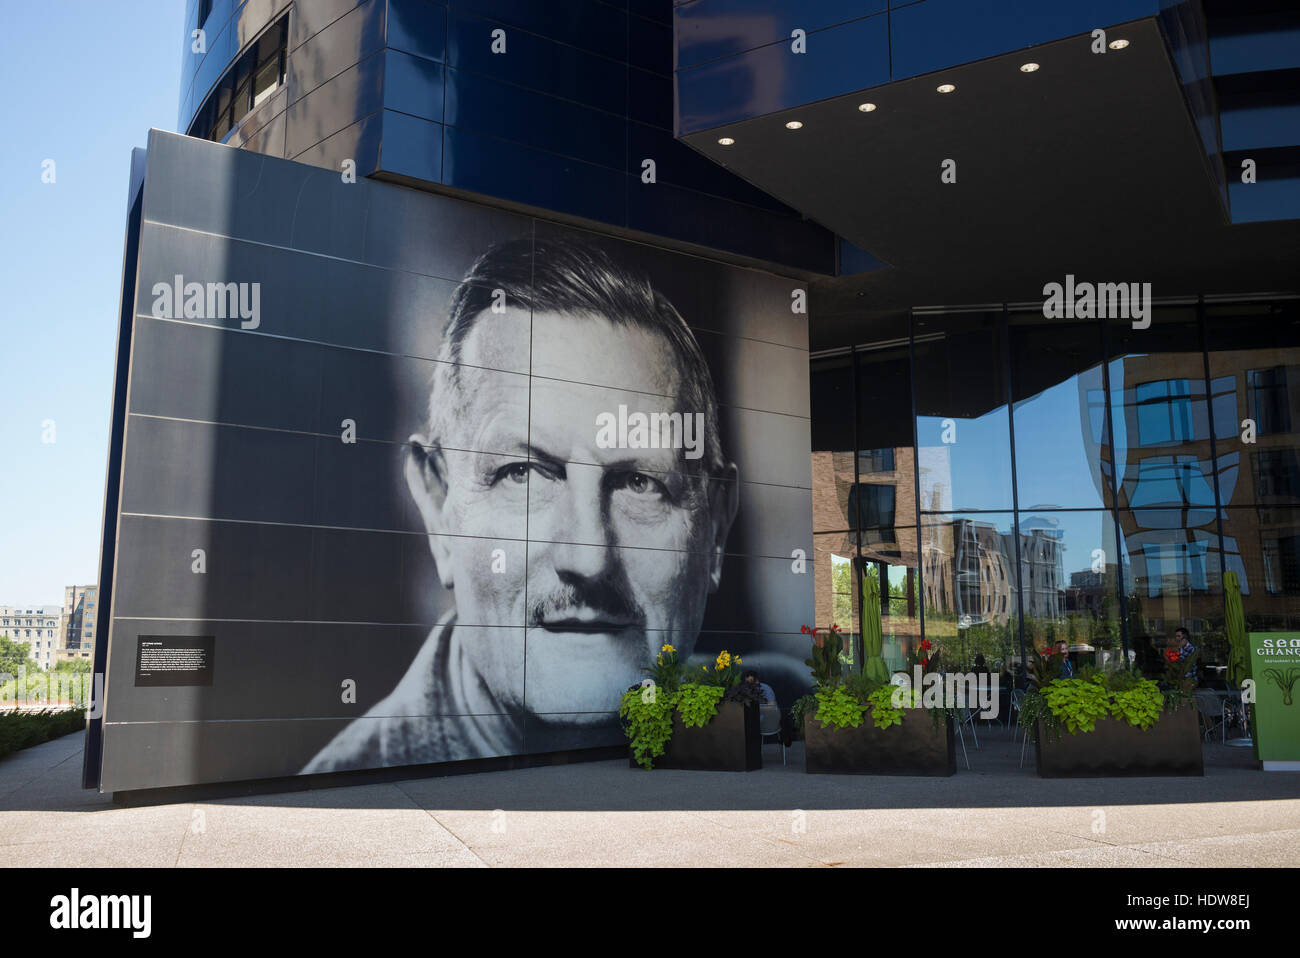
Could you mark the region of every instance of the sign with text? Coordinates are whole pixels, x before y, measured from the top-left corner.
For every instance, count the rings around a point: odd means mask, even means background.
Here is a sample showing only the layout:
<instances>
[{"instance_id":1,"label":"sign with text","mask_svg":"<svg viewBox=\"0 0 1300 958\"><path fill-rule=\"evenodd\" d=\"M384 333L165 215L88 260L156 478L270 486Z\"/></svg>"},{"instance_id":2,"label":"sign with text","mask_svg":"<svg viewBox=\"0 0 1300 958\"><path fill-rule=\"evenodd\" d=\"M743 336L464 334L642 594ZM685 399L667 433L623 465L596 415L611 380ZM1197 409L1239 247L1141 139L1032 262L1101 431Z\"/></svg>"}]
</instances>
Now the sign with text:
<instances>
[{"instance_id":1,"label":"sign with text","mask_svg":"<svg viewBox=\"0 0 1300 958\"><path fill-rule=\"evenodd\" d=\"M1254 733L1260 758L1268 770L1300 769L1300 703L1296 702L1297 687L1300 683L1300 633L1253 633L1249 634L1252 676L1255 684L1255 722Z\"/></svg>"},{"instance_id":2,"label":"sign with text","mask_svg":"<svg viewBox=\"0 0 1300 958\"><path fill-rule=\"evenodd\" d=\"M215 636L193 636L141 635L138 642L135 682L136 687L212 686Z\"/></svg>"}]
</instances>

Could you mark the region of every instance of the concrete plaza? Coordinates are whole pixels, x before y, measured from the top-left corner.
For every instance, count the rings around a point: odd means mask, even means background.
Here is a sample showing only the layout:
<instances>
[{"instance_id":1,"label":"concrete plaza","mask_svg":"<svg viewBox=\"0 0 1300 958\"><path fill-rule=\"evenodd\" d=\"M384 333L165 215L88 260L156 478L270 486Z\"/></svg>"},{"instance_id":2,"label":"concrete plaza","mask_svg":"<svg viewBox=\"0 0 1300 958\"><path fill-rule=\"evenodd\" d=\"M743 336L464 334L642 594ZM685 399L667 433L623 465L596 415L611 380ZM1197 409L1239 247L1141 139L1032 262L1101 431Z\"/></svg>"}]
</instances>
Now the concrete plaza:
<instances>
[{"instance_id":1,"label":"concrete plaza","mask_svg":"<svg viewBox=\"0 0 1300 958\"><path fill-rule=\"evenodd\" d=\"M1032 747L1021 769L1020 747L997 730L983 733L966 769L959 750L957 775L941 779L806 775L798 744L783 766L779 746L765 747L766 768L753 773L645 772L611 761L380 783L266 795L126 808L81 786L82 734L71 735L0 760L0 862L5 866L925 866L1300 866L1300 773L1265 773L1252 769L1250 751L1207 744L1204 778L1042 780L1033 773Z\"/></svg>"}]
</instances>

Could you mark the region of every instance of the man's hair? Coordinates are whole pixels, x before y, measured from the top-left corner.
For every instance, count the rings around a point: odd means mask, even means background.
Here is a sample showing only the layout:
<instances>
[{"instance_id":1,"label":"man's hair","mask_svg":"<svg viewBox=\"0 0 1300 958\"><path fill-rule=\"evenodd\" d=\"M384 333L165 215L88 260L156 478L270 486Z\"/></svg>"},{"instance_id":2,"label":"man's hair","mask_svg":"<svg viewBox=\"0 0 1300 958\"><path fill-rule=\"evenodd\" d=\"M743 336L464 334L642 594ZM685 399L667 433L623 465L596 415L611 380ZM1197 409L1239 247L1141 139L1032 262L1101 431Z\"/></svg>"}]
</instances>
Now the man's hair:
<instances>
[{"instance_id":1,"label":"man's hair","mask_svg":"<svg viewBox=\"0 0 1300 958\"><path fill-rule=\"evenodd\" d=\"M450 400L454 390L459 390L459 365L465 340L480 322L491 322L491 307L504 295L506 306L530 311L599 316L612 323L658 334L669 343L681 381L679 400L686 405L682 412L704 412L703 469L706 475L720 474L726 462L721 449L716 398L710 370L693 332L668 299L655 289L646 276L628 270L597 246L585 241L562 239L526 239L503 242L490 248L472 265L453 296L429 397L429 440L440 447L446 425L457 412L458 402Z\"/></svg>"},{"instance_id":2,"label":"man's hair","mask_svg":"<svg viewBox=\"0 0 1300 958\"><path fill-rule=\"evenodd\" d=\"M1190 637L1189 631L1184 627L1179 627L1175 629L1175 635L1181 634L1186 637Z\"/></svg>"},{"instance_id":3,"label":"man's hair","mask_svg":"<svg viewBox=\"0 0 1300 958\"><path fill-rule=\"evenodd\" d=\"M750 669L745 671L742 675L742 680L747 680L751 677L758 679L758 675L757 671L753 669Z\"/></svg>"}]
</instances>

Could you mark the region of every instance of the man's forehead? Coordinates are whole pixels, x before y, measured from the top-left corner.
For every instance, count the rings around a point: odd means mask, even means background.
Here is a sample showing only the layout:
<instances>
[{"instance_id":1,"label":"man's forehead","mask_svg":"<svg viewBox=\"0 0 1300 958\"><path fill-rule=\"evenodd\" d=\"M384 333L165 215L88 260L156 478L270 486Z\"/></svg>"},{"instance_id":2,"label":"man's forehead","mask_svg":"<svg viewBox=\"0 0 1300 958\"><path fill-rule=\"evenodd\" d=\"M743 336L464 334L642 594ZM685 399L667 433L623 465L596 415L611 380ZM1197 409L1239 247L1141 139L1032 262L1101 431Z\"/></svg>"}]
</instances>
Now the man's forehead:
<instances>
[{"instance_id":1,"label":"man's forehead","mask_svg":"<svg viewBox=\"0 0 1300 958\"><path fill-rule=\"evenodd\" d=\"M531 331L529 311L511 307L498 314L487 309L476 317L470 330L461 344L459 360L467 365L523 372L528 370Z\"/></svg>"},{"instance_id":2,"label":"man's forehead","mask_svg":"<svg viewBox=\"0 0 1300 958\"><path fill-rule=\"evenodd\" d=\"M537 377L607 386L660 396L678 397L683 381L679 359L667 337L661 332L630 324L617 324L601 314L541 312L532 316L531 373Z\"/></svg>"}]
</instances>

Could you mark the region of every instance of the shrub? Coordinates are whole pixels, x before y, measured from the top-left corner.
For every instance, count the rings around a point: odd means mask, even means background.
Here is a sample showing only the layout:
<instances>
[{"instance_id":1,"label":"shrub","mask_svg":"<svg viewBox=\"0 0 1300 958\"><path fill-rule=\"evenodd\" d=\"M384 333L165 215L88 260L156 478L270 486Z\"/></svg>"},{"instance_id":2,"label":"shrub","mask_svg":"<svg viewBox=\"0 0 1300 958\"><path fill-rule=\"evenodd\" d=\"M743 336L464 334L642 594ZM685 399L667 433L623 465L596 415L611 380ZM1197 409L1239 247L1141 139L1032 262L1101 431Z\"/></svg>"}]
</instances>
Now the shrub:
<instances>
[{"instance_id":1,"label":"shrub","mask_svg":"<svg viewBox=\"0 0 1300 958\"><path fill-rule=\"evenodd\" d=\"M45 710L40 712L12 712L0 714L0 758L20 750L84 729L85 725L85 709L70 709L58 711Z\"/></svg>"}]
</instances>

